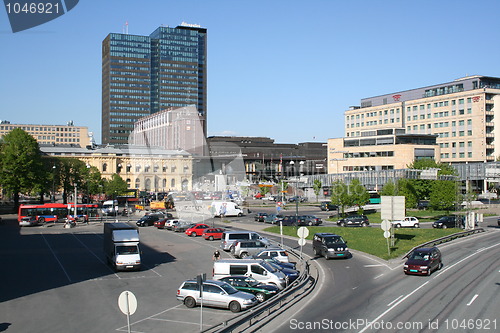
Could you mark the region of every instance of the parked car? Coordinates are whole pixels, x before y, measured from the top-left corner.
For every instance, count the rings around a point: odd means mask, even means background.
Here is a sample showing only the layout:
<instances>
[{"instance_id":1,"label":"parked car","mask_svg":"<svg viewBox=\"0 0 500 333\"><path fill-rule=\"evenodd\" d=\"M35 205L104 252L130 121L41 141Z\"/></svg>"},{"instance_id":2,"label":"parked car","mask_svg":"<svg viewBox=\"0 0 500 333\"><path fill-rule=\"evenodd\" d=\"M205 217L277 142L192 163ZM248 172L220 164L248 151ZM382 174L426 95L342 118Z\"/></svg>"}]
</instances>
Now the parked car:
<instances>
[{"instance_id":1,"label":"parked car","mask_svg":"<svg viewBox=\"0 0 500 333\"><path fill-rule=\"evenodd\" d=\"M211 240L209 241L216 240L220 240L222 237L223 232L224 234L225 229L221 228L208 228L203 232L202 237L206 240Z\"/></svg>"},{"instance_id":2,"label":"parked car","mask_svg":"<svg viewBox=\"0 0 500 333\"><path fill-rule=\"evenodd\" d=\"M231 247L230 252L234 257L243 259L247 257L258 253L262 250L267 248L267 244L259 240L242 240L234 243Z\"/></svg>"},{"instance_id":3,"label":"parked car","mask_svg":"<svg viewBox=\"0 0 500 333\"><path fill-rule=\"evenodd\" d=\"M165 227L165 225L168 219L166 218L162 218L164 219L160 219L154 222L154 226L158 229L164 229Z\"/></svg>"},{"instance_id":4,"label":"parked car","mask_svg":"<svg viewBox=\"0 0 500 333\"><path fill-rule=\"evenodd\" d=\"M282 220L284 216L280 214L268 214L270 215L266 216L264 222L266 223L275 224L279 224L279 220L280 222Z\"/></svg>"},{"instance_id":5,"label":"parked car","mask_svg":"<svg viewBox=\"0 0 500 333\"><path fill-rule=\"evenodd\" d=\"M238 312L249 308L259 303L253 294L239 291L227 283L222 281L211 280L207 280L202 283L203 289L203 306L210 306L214 307L227 308L234 312ZM190 280L183 282L177 291L177 299L183 302L186 307L192 308L201 303L199 287L196 280Z\"/></svg>"},{"instance_id":6,"label":"parked car","mask_svg":"<svg viewBox=\"0 0 500 333\"><path fill-rule=\"evenodd\" d=\"M432 224L433 229L434 228L440 228L444 229L449 228L463 228L464 226L464 218L461 216L453 215L449 215L451 216L444 216L440 218Z\"/></svg>"},{"instance_id":7,"label":"parked car","mask_svg":"<svg viewBox=\"0 0 500 333\"><path fill-rule=\"evenodd\" d=\"M267 256L275 258L281 262L289 262L289 258L288 254L285 249L279 248L267 248L255 254L258 260L260 256L261 257L267 257Z\"/></svg>"},{"instance_id":8,"label":"parked car","mask_svg":"<svg viewBox=\"0 0 500 333\"><path fill-rule=\"evenodd\" d=\"M239 231L233 230L235 231L225 231L222 236L220 247L225 251L229 251L234 243L237 241L246 240L259 240L266 244L266 245L270 245L270 241L266 238L261 236L257 233L253 231L237 230Z\"/></svg>"},{"instance_id":9,"label":"parked car","mask_svg":"<svg viewBox=\"0 0 500 333\"><path fill-rule=\"evenodd\" d=\"M36 216L25 216L27 217L23 217L19 222L19 226L21 227L26 226L34 226L39 224L39 222Z\"/></svg>"},{"instance_id":10,"label":"parked car","mask_svg":"<svg viewBox=\"0 0 500 333\"><path fill-rule=\"evenodd\" d=\"M342 227L353 226L358 226L365 227L369 225L369 221L366 215L352 215L346 217L342 219L337 222L337 225Z\"/></svg>"},{"instance_id":11,"label":"parked car","mask_svg":"<svg viewBox=\"0 0 500 333\"><path fill-rule=\"evenodd\" d=\"M279 225L281 221L281 225L284 226L295 226L299 225L299 221L301 220L301 216L289 215L285 215L287 216L282 216L284 217L280 219L276 219L276 222L273 224L277 224Z\"/></svg>"},{"instance_id":12,"label":"parked car","mask_svg":"<svg viewBox=\"0 0 500 333\"><path fill-rule=\"evenodd\" d=\"M427 200L420 200L419 202L418 200L417 208L420 209L425 209L429 208L430 204L431 203Z\"/></svg>"},{"instance_id":13,"label":"parked car","mask_svg":"<svg viewBox=\"0 0 500 333\"><path fill-rule=\"evenodd\" d=\"M276 257L267 256L259 255L261 256L254 255L250 258L254 259L267 261L265 262L272 262L284 268L288 268L296 270L296 264L292 262L283 262L279 261Z\"/></svg>"},{"instance_id":14,"label":"parked car","mask_svg":"<svg viewBox=\"0 0 500 333\"><path fill-rule=\"evenodd\" d=\"M404 219L400 220L396 220L391 222L392 226L396 228L406 227L410 227L419 228L419 222L418 218L414 217L405 217Z\"/></svg>"},{"instance_id":15,"label":"parked car","mask_svg":"<svg viewBox=\"0 0 500 333\"><path fill-rule=\"evenodd\" d=\"M186 234L193 237L200 236L201 236L206 229L210 228L211 227L205 224L196 224L190 228L186 229L185 234Z\"/></svg>"},{"instance_id":16,"label":"parked car","mask_svg":"<svg viewBox=\"0 0 500 333\"><path fill-rule=\"evenodd\" d=\"M235 288L240 291L247 292L255 295L258 302L263 302L273 296L279 292L279 288L273 285L263 284L251 277L243 276L228 276L220 279L220 280L229 284Z\"/></svg>"},{"instance_id":17,"label":"parked car","mask_svg":"<svg viewBox=\"0 0 500 333\"><path fill-rule=\"evenodd\" d=\"M347 246L347 242L340 236L335 234L327 233L316 233L313 237L313 244L312 242L313 251L316 256L322 256L326 259L335 258L349 258L351 255Z\"/></svg>"},{"instance_id":18,"label":"parked car","mask_svg":"<svg viewBox=\"0 0 500 333\"><path fill-rule=\"evenodd\" d=\"M179 219L168 219L165 225L165 228L168 230L173 230L173 227L181 222Z\"/></svg>"},{"instance_id":19,"label":"parked car","mask_svg":"<svg viewBox=\"0 0 500 333\"><path fill-rule=\"evenodd\" d=\"M175 232L184 232L188 229L193 227L197 224L184 221L180 221L179 223L174 225L172 229Z\"/></svg>"},{"instance_id":20,"label":"parked car","mask_svg":"<svg viewBox=\"0 0 500 333\"><path fill-rule=\"evenodd\" d=\"M154 214L150 214L152 215L148 215L144 216L136 222L136 225L141 227L150 226L154 225L154 222L158 221L162 216Z\"/></svg>"},{"instance_id":21,"label":"parked car","mask_svg":"<svg viewBox=\"0 0 500 333\"><path fill-rule=\"evenodd\" d=\"M322 219L317 217L313 215L303 215L299 221L299 226L303 225L312 226L317 226L321 224L322 224Z\"/></svg>"},{"instance_id":22,"label":"parked car","mask_svg":"<svg viewBox=\"0 0 500 333\"><path fill-rule=\"evenodd\" d=\"M266 261L267 263L277 270L282 272L285 276L286 282L287 280L287 285L292 282L296 280L299 276L299 272L297 270L285 267L276 263L272 261Z\"/></svg>"},{"instance_id":23,"label":"parked car","mask_svg":"<svg viewBox=\"0 0 500 333\"><path fill-rule=\"evenodd\" d=\"M302 197L294 196L295 197L290 197L288 200L288 202L306 202L307 200L307 198L306 197Z\"/></svg>"},{"instance_id":24,"label":"parked car","mask_svg":"<svg viewBox=\"0 0 500 333\"><path fill-rule=\"evenodd\" d=\"M430 275L433 271L441 269L442 265L442 259L440 251L437 247L433 247L429 248L419 248L412 251L404 265L404 273L407 274L426 275Z\"/></svg>"},{"instance_id":25,"label":"parked car","mask_svg":"<svg viewBox=\"0 0 500 333\"><path fill-rule=\"evenodd\" d=\"M321 202L320 207L321 210L323 211L338 210L338 206L333 204L334 203L328 202Z\"/></svg>"},{"instance_id":26,"label":"parked car","mask_svg":"<svg viewBox=\"0 0 500 333\"><path fill-rule=\"evenodd\" d=\"M258 212L260 213L256 213L254 217L254 220L258 222L264 222L266 216L268 216L268 214L263 212Z\"/></svg>"}]
</instances>

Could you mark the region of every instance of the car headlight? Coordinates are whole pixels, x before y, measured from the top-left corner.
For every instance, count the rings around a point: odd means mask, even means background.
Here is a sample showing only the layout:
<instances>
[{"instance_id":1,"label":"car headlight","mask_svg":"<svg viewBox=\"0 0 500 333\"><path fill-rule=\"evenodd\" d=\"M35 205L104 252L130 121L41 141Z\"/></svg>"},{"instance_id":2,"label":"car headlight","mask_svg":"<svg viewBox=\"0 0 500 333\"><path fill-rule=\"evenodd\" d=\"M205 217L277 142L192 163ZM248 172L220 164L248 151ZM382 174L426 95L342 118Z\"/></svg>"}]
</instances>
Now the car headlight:
<instances>
[{"instance_id":1,"label":"car headlight","mask_svg":"<svg viewBox=\"0 0 500 333\"><path fill-rule=\"evenodd\" d=\"M254 302L255 298L251 298L253 299L247 299L243 301L243 304L250 304Z\"/></svg>"},{"instance_id":2,"label":"car headlight","mask_svg":"<svg viewBox=\"0 0 500 333\"><path fill-rule=\"evenodd\" d=\"M346 246L345 251L348 251L348 248Z\"/></svg>"},{"instance_id":3,"label":"car headlight","mask_svg":"<svg viewBox=\"0 0 500 333\"><path fill-rule=\"evenodd\" d=\"M408 265L406 264L405 263L404 268L408 268Z\"/></svg>"},{"instance_id":4,"label":"car headlight","mask_svg":"<svg viewBox=\"0 0 500 333\"><path fill-rule=\"evenodd\" d=\"M420 266L420 269L424 269L424 270L429 268L427 267L429 266Z\"/></svg>"},{"instance_id":5,"label":"car headlight","mask_svg":"<svg viewBox=\"0 0 500 333\"><path fill-rule=\"evenodd\" d=\"M328 248L328 251L335 251L335 249L333 248Z\"/></svg>"}]
</instances>

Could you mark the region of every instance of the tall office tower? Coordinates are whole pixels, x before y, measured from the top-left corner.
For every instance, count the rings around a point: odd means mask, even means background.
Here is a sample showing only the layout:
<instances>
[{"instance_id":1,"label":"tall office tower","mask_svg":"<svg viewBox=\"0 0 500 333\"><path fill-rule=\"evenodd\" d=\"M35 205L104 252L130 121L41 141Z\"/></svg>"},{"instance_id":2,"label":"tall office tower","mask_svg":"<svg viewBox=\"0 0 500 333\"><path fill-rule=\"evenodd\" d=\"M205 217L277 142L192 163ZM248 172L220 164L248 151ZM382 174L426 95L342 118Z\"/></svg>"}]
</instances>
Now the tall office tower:
<instances>
[{"instance_id":1,"label":"tall office tower","mask_svg":"<svg viewBox=\"0 0 500 333\"><path fill-rule=\"evenodd\" d=\"M207 71L206 54L207 30L197 25L183 23L175 28L165 27L159 27L149 36L142 36L113 33L109 34L103 41L102 46L102 143L119 144L126 144L137 120L142 117L170 108L174 108L195 105L200 116L204 133L206 134L207 92Z\"/></svg>"}]
</instances>

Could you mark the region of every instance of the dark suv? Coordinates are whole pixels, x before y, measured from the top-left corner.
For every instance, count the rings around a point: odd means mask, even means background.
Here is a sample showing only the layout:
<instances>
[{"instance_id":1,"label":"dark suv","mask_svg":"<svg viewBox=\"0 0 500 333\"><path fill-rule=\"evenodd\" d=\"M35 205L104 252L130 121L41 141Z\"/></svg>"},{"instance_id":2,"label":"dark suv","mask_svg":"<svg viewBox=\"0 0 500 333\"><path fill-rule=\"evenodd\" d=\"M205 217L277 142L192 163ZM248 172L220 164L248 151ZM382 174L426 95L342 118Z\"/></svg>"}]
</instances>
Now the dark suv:
<instances>
[{"instance_id":1,"label":"dark suv","mask_svg":"<svg viewBox=\"0 0 500 333\"><path fill-rule=\"evenodd\" d=\"M369 221L366 215L352 215L344 218L338 221L337 220L337 225L342 227L353 226L358 226L365 227L369 225Z\"/></svg>"},{"instance_id":2,"label":"dark suv","mask_svg":"<svg viewBox=\"0 0 500 333\"><path fill-rule=\"evenodd\" d=\"M323 256L327 259L334 258L349 258L351 255L347 247L347 243L341 236L329 233L316 233L313 238L313 251L316 256Z\"/></svg>"},{"instance_id":3,"label":"dark suv","mask_svg":"<svg viewBox=\"0 0 500 333\"><path fill-rule=\"evenodd\" d=\"M334 203L328 202L321 202L320 207L321 210L324 211L337 210L338 208L338 206L333 204Z\"/></svg>"},{"instance_id":4,"label":"dark suv","mask_svg":"<svg viewBox=\"0 0 500 333\"><path fill-rule=\"evenodd\" d=\"M437 247L433 247L431 248L419 248L412 251L404 265L404 273L406 274L427 275L431 275L432 271L441 269L442 265L441 253Z\"/></svg>"},{"instance_id":5,"label":"dark suv","mask_svg":"<svg viewBox=\"0 0 500 333\"><path fill-rule=\"evenodd\" d=\"M452 215L449 216L444 216L439 219L432 224L433 229L434 228L440 228L444 229L449 228L463 228L464 226L464 220L462 216Z\"/></svg>"},{"instance_id":6,"label":"dark suv","mask_svg":"<svg viewBox=\"0 0 500 333\"><path fill-rule=\"evenodd\" d=\"M256 213L254 217L254 220L258 222L264 222L265 218L269 215L268 214L263 212L258 212L260 213Z\"/></svg>"}]
</instances>

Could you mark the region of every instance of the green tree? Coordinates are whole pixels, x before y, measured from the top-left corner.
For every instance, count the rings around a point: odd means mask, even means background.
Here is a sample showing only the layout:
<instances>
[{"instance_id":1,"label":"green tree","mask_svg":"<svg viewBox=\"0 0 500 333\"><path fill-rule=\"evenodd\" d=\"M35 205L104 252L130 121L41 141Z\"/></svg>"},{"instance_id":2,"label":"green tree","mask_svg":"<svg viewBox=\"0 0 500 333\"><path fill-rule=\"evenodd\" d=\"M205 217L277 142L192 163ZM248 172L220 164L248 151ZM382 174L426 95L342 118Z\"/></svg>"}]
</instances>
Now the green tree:
<instances>
[{"instance_id":1,"label":"green tree","mask_svg":"<svg viewBox=\"0 0 500 333\"><path fill-rule=\"evenodd\" d=\"M0 148L0 183L5 191L9 194L13 195L15 208L19 207L19 197L20 193L29 193L38 187L41 187L40 180L41 179L40 172L43 168L41 153L37 141L25 131L19 128L15 128L4 136Z\"/></svg>"},{"instance_id":2,"label":"green tree","mask_svg":"<svg viewBox=\"0 0 500 333\"><path fill-rule=\"evenodd\" d=\"M313 181L313 190L316 196L316 201L317 203L319 201L318 196L319 198L319 194L322 189L322 184L321 180L317 179Z\"/></svg>"},{"instance_id":3,"label":"green tree","mask_svg":"<svg viewBox=\"0 0 500 333\"><path fill-rule=\"evenodd\" d=\"M397 194L397 188L395 183L391 180L389 180L383 187L379 194L382 196L396 196Z\"/></svg>"},{"instance_id":4,"label":"green tree","mask_svg":"<svg viewBox=\"0 0 500 333\"><path fill-rule=\"evenodd\" d=\"M63 203L67 204L68 200L68 195L74 191L76 185L77 191L85 192L86 184L85 180L88 173L86 165L84 162L75 158L59 158L56 166L58 182L58 186L62 187L63 193Z\"/></svg>"},{"instance_id":5,"label":"green tree","mask_svg":"<svg viewBox=\"0 0 500 333\"><path fill-rule=\"evenodd\" d=\"M331 190L332 190L331 199L332 204L336 205L341 208L340 209L341 214L344 215L345 213L345 208L348 207L352 206L352 201L350 196L348 192L348 188L347 185L340 180L337 180L333 182Z\"/></svg>"},{"instance_id":6,"label":"green tree","mask_svg":"<svg viewBox=\"0 0 500 333\"><path fill-rule=\"evenodd\" d=\"M361 183L359 179L355 178L351 182L349 186L349 194L350 200L352 204L358 207L358 213L361 214L363 213L363 206L369 203L370 195L368 191L366 189Z\"/></svg>"},{"instance_id":7,"label":"green tree","mask_svg":"<svg viewBox=\"0 0 500 333\"><path fill-rule=\"evenodd\" d=\"M435 210L446 210L449 214L449 212L454 206L457 201L457 184L455 181L445 180L435 180L432 185L432 188L429 200L429 205Z\"/></svg>"},{"instance_id":8,"label":"green tree","mask_svg":"<svg viewBox=\"0 0 500 333\"><path fill-rule=\"evenodd\" d=\"M113 197L118 196L123 194L128 191L128 186L125 180L122 179L119 175L115 173L110 180L105 181L104 188L106 195Z\"/></svg>"},{"instance_id":9,"label":"green tree","mask_svg":"<svg viewBox=\"0 0 500 333\"><path fill-rule=\"evenodd\" d=\"M400 179L397 181L398 195L403 196L405 196L405 207L408 208L415 208L417 205L418 201L417 197L417 193L414 187L413 188L413 183L411 179Z\"/></svg>"}]
</instances>

